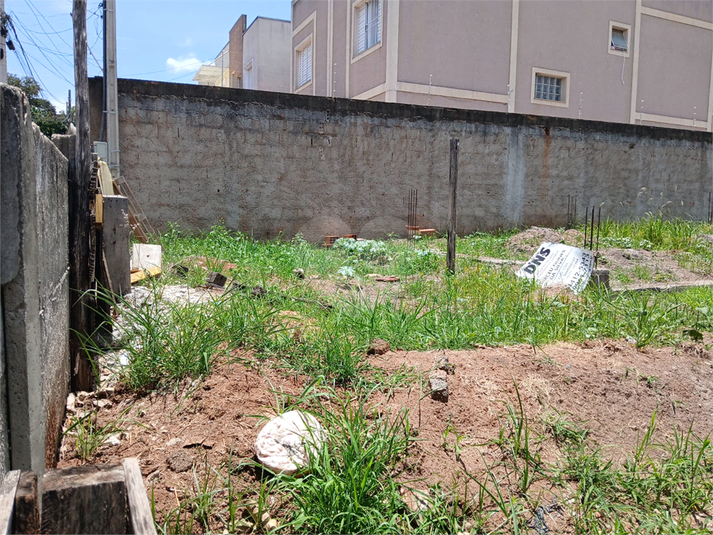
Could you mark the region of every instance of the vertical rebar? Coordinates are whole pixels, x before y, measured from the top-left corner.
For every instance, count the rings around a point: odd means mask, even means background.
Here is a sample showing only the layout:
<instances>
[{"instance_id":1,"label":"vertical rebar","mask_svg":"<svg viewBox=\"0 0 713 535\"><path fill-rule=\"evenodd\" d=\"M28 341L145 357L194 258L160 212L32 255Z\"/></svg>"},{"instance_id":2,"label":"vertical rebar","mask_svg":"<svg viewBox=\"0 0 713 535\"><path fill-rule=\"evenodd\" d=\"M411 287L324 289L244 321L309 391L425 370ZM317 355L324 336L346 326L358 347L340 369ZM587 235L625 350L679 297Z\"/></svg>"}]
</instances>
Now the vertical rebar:
<instances>
[{"instance_id":1,"label":"vertical rebar","mask_svg":"<svg viewBox=\"0 0 713 535\"><path fill-rule=\"evenodd\" d=\"M594 255L594 269L597 269L597 265L599 258L599 230L602 224L602 208L600 205L597 215L597 251Z\"/></svg>"},{"instance_id":2,"label":"vertical rebar","mask_svg":"<svg viewBox=\"0 0 713 535\"><path fill-rule=\"evenodd\" d=\"M407 206L408 213L407 214L407 235L410 240L416 234L417 226L417 189L411 188L409 191Z\"/></svg>"},{"instance_id":3,"label":"vertical rebar","mask_svg":"<svg viewBox=\"0 0 713 535\"><path fill-rule=\"evenodd\" d=\"M590 244L589 248L591 252L593 249L593 243L594 223L595 208L596 207L592 206L591 217L590 239Z\"/></svg>"},{"instance_id":4,"label":"vertical rebar","mask_svg":"<svg viewBox=\"0 0 713 535\"><path fill-rule=\"evenodd\" d=\"M588 209L585 209L585 215L584 236L584 241L583 248L587 249L586 248L587 244L587 232L589 224L588 218L589 214Z\"/></svg>"}]
</instances>

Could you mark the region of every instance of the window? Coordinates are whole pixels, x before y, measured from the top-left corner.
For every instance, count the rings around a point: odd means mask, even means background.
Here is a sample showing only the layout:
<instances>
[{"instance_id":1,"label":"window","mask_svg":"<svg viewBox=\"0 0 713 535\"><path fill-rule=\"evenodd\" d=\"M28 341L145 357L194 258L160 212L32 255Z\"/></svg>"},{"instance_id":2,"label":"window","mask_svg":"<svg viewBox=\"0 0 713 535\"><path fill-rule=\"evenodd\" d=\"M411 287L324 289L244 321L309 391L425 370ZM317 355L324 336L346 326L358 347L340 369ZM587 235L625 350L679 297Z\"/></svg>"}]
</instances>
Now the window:
<instances>
[{"instance_id":1,"label":"window","mask_svg":"<svg viewBox=\"0 0 713 535\"><path fill-rule=\"evenodd\" d=\"M356 7L357 40L356 45L356 55L360 54L381 42L381 0L369 0Z\"/></svg>"},{"instance_id":2,"label":"window","mask_svg":"<svg viewBox=\"0 0 713 535\"><path fill-rule=\"evenodd\" d=\"M543 104L562 107L568 107L569 87L569 82L570 74L565 72L555 71L537 68L533 68L532 73L532 85L531 102L534 104Z\"/></svg>"},{"instance_id":3,"label":"window","mask_svg":"<svg viewBox=\"0 0 713 535\"><path fill-rule=\"evenodd\" d=\"M609 30L608 53L625 57L629 57L629 44L630 26L625 24L610 21Z\"/></svg>"},{"instance_id":4,"label":"window","mask_svg":"<svg viewBox=\"0 0 713 535\"><path fill-rule=\"evenodd\" d=\"M562 95L562 79L560 78L536 74L535 93L535 99L554 101L559 102L563 100Z\"/></svg>"},{"instance_id":5,"label":"window","mask_svg":"<svg viewBox=\"0 0 713 535\"><path fill-rule=\"evenodd\" d=\"M296 87L298 88L312 81L312 43L310 41L297 50L296 73Z\"/></svg>"}]
</instances>

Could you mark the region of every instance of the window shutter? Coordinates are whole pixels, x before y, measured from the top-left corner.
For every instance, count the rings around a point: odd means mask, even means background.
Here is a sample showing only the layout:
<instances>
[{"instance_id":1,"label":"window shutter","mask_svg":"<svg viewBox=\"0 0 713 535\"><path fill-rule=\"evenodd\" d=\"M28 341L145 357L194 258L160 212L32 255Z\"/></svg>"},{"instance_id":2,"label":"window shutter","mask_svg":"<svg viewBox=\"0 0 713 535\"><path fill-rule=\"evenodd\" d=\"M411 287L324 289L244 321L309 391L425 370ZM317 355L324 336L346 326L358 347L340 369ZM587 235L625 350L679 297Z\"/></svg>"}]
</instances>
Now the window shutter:
<instances>
[{"instance_id":1,"label":"window shutter","mask_svg":"<svg viewBox=\"0 0 713 535\"><path fill-rule=\"evenodd\" d=\"M366 50L367 46L367 8L368 4L365 4L358 8L357 15L357 52L358 54Z\"/></svg>"},{"instance_id":2,"label":"window shutter","mask_svg":"<svg viewBox=\"0 0 713 535\"><path fill-rule=\"evenodd\" d=\"M307 83L311 80L312 70L312 45L310 43L298 53L298 58L299 62L298 69L298 75L297 88Z\"/></svg>"}]
</instances>

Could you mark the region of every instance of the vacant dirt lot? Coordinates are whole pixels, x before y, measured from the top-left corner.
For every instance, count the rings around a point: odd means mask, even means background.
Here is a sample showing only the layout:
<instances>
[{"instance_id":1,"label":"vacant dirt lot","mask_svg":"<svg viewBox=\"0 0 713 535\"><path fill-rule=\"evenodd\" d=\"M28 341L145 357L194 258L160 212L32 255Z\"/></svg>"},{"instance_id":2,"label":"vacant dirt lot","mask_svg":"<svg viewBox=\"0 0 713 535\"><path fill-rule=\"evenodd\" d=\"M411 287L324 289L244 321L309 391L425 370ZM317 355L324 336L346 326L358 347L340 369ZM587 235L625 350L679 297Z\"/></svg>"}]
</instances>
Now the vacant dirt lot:
<instances>
[{"instance_id":1,"label":"vacant dirt lot","mask_svg":"<svg viewBox=\"0 0 713 535\"><path fill-rule=\"evenodd\" d=\"M406 409L416 439L400 479L424 490L430 483L466 483L463 471L481 475L485 464L497 463L499 451L492 443L506 425L505 402L517 407L517 384L527 420L539 438L536 446L543 459L554 462L560 454L553 440L548 439L543 423L558 415L590 431L589 439L603 448L603 456L621 462L644 434L655 412L658 429L654 441L670 439L674 429L684 433L691 425L696 433L705 437L713 427L713 364L710 338L701 343L669 348L639 350L620 341L598 341L582 345L562 343L542 348L523 346L457 351L408 352L396 351L370 357L372 365L391 375L409 375L412 381L387 392L376 392L370 400L379 412ZM142 396L122 393L120 387L106 399L86 398L85 404L100 404L97 427L118 421L118 445L103 444L89 462L113 463L130 456L138 458L149 494L155 496L158 521L209 480L213 471L230 462L234 467L244 460L254 459L252 447L264 418L275 415L276 398L299 394L309 380L254 361L251 354L234 352L225 358L206 381L187 384L180 391ZM449 401L434 401L428 394L428 372L446 355L453 373L448 375ZM252 467L236 471L237 487L249 495L258 492L261 474ZM82 464L70 439L63 447L60 466Z\"/></svg>"}]
</instances>

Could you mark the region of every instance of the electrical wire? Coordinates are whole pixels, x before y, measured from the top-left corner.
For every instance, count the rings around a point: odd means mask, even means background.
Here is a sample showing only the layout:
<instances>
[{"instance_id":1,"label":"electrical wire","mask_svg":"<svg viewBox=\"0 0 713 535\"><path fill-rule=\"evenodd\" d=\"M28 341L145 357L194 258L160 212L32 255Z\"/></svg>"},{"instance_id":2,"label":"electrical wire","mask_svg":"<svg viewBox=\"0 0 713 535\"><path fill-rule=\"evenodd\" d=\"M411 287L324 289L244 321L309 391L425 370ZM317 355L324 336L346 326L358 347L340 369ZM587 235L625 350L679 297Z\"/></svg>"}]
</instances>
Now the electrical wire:
<instances>
[{"instance_id":1,"label":"electrical wire","mask_svg":"<svg viewBox=\"0 0 713 535\"><path fill-rule=\"evenodd\" d=\"M25 31L25 27L19 19L16 19L13 15L13 18L24 32L24 37L27 37L29 41L40 53L44 57L48 64L48 66L36 58L33 60L58 76L71 85L72 83L58 68L47 54L45 51L45 47L41 46L30 34ZM57 47L55 56L62 59L70 66L72 65ZM24 54L27 58L27 53L23 51ZM52 50L49 52L55 54ZM20 41L18 36L18 42Z\"/></svg>"}]
</instances>

